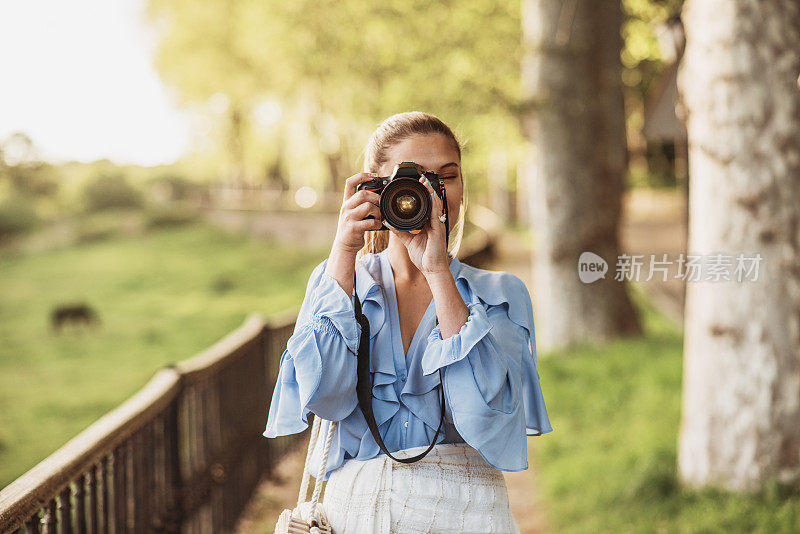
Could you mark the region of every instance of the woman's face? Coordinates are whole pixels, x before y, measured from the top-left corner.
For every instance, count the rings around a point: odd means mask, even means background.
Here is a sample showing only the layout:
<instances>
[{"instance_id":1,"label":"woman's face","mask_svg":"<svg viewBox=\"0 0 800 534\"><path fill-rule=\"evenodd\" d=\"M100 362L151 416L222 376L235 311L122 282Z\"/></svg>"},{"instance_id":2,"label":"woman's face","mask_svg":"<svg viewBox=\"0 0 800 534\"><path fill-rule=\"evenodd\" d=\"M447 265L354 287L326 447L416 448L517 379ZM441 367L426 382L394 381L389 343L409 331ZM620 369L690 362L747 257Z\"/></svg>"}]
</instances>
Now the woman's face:
<instances>
[{"instance_id":1,"label":"woman's face","mask_svg":"<svg viewBox=\"0 0 800 534\"><path fill-rule=\"evenodd\" d=\"M463 191L463 180L460 166L461 162L458 153L451 140L442 134L430 134L428 135L417 135L404 139L390 148L387 155L387 163L383 165L379 171L379 176L390 176L396 164L406 161L414 162L421 166L424 172L432 171L436 173L445 187L447 199L449 226L451 230L458 219Z\"/></svg>"}]
</instances>

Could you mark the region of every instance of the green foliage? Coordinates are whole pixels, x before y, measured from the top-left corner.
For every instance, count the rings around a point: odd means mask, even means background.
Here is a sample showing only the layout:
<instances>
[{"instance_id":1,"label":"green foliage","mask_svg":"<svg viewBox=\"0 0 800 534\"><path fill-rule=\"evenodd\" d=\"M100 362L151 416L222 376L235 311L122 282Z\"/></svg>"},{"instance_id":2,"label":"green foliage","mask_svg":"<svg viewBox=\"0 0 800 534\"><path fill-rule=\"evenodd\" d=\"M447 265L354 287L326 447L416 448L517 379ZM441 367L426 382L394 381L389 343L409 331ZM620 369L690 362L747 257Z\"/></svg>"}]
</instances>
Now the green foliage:
<instances>
[{"instance_id":1,"label":"green foliage","mask_svg":"<svg viewBox=\"0 0 800 534\"><path fill-rule=\"evenodd\" d=\"M728 493L714 488L698 491L682 488L677 475L677 436L680 422L683 342L681 333L649 304L639 288L634 288L633 296L645 322L646 336L638 340L621 340L602 347L587 346L569 352L539 356L539 369L546 403L554 431L534 440L534 467L542 490L546 514L554 531L567 533L604 532L648 533L653 532L795 532L800 520L800 493L773 482L754 495Z\"/></svg>"},{"instance_id":2,"label":"green foliage","mask_svg":"<svg viewBox=\"0 0 800 534\"><path fill-rule=\"evenodd\" d=\"M281 246L238 236L203 225L187 225L131 237L92 242L32 255L0 254L0 407L0 488L4 486L136 392L164 365L191 357L241 325L248 313L259 312L265 315L294 308L301 302L310 271L330 251ZM51 335L48 320L53 305L74 300L85 301L96 310L103 325L96 329L66 328L62 335ZM221 292L214 286L221 277L233 282Z\"/></svg>"},{"instance_id":3,"label":"green foliage","mask_svg":"<svg viewBox=\"0 0 800 534\"><path fill-rule=\"evenodd\" d=\"M659 47L654 28L654 24L666 21L669 17L680 13L684 0L622 0L622 4L626 17L622 30L624 45L621 54L622 63L626 70L623 74L623 80L644 98L650 88L652 82L663 68L663 64Z\"/></svg>"},{"instance_id":4,"label":"green foliage","mask_svg":"<svg viewBox=\"0 0 800 534\"><path fill-rule=\"evenodd\" d=\"M155 64L163 80L178 89L184 100L209 118L215 149L209 152L212 167L220 174L262 182L271 178L297 186L338 187L349 174L360 171L359 156L371 130L381 119L400 111L421 110L436 114L469 139L464 156L468 187L474 191L486 191L486 159L494 152L505 152L511 173L522 160L519 120L523 106L520 69L522 54L521 3L492 0L448 0L444 2L363 2L351 0L325 1L232 0L228 2L191 2L187 0L148 0L148 13L160 36ZM623 79L641 100L663 66L652 25L679 11L683 0L621 0L626 17L622 30L625 42L621 57L624 66ZM278 103L284 112L274 123L262 125L260 111L265 103ZM641 111L633 105L631 127L641 128Z\"/></svg>"},{"instance_id":5,"label":"green foliage","mask_svg":"<svg viewBox=\"0 0 800 534\"><path fill-rule=\"evenodd\" d=\"M304 93L339 117L374 119L408 107L436 108L439 113L461 116L507 108L517 102L520 53L520 6L518 2L476 1L366 3L349 1L314 2L307 0L293 2L236 0L227 3L149 0L149 13L163 32L156 66L164 79L178 86L188 100L203 100L220 91L236 102L259 96L275 96L287 102Z\"/></svg>"},{"instance_id":6,"label":"green foliage","mask_svg":"<svg viewBox=\"0 0 800 534\"><path fill-rule=\"evenodd\" d=\"M26 195L33 197L45 197L54 196L58 190L58 183L55 168L51 165L41 161L32 139L23 132L15 132L0 140L0 183L7 182L15 189Z\"/></svg>"},{"instance_id":7,"label":"green foliage","mask_svg":"<svg viewBox=\"0 0 800 534\"><path fill-rule=\"evenodd\" d=\"M145 211L145 225L149 228L160 228L183 225L196 221L200 213L197 209L177 204L168 204L166 205L159 205L149 206Z\"/></svg>"},{"instance_id":8,"label":"green foliage","mask_svg":"<svg viewBox=\"0 0 800 534\"><path fill-rule=\"evenodd\" d=\"M83 192L83 205L85 210L91 212L119 208L137 208L143 204L143 198L141 192L129 184L124 174L119 173L101 174L85 185Z\"/></svg>"},{"instance_id":9,"label":"green foliage","mask_svg":"<svg viewBox=\"0 0 800 534\"><path fill-rule=\"evenodd\" d=\"M39 226L42 221L36 211L34 199L29 195L13 189L10 194L0 201L0 240L6 239L24 234L33 230Z\"/></svg>"},{"instance_id":10,"label":"green foliage","mask_svg":"<svg viewBox=\"0 0 800 534\"><path fill-rule=\"evenodd\" d=\"M57 194L59 190L57 172L57 168L52 165L41 162L27 163L10 166L0 164L0 181L7 180L17 189L24 193L33 197L51 197Z\"/></svg>"},{"instance_id":11,"label":"green foliage","mask_svg":"<svg viewBox=\"0 0 800 534\"><path fill-rule=\"evenodd\" d=\"M147 9L161 36L156 64L163 81L178 88L187 102L220 108L208 114L215 120L218 145L225 148L225 164L262 176L281 158L272 149L298 124L308 143L298 164L290 156L288 167L301 166L300 179L308 184L329 186L330 179L315 183L308 176L322 172L333 172L336 184L357 170L355 162L374 124L395 112L417 109L434 113L460 131L471 132L466 164L498 148L508 149L513 165L520 139L515 115L520 103L519 67L521 55L520 3L494 0L451 0L439 3L413 2L371 3L349 1L295 2L236 0L226 3L150 0ZM256 109L266 98L280 103L284 111L280 127L265 130L256 124ZM328 139L348 168L330 171L325 161ZM483 162L470 173L477 184L484 172Z\"/></svg>"},{"instance_id":12,"label":"green foliage","mask_svg":"<svg viewBox=\"0 0 800 534\"><path fill-rule=\"evenodd\" d=\"M170 173L163 174L149 180L147 184L150 188L158 190L158 196L165 200L170 200L175 201L188 199L198 190L198 186L197 182L181 174Z\"/></svg>"}]
</instances>

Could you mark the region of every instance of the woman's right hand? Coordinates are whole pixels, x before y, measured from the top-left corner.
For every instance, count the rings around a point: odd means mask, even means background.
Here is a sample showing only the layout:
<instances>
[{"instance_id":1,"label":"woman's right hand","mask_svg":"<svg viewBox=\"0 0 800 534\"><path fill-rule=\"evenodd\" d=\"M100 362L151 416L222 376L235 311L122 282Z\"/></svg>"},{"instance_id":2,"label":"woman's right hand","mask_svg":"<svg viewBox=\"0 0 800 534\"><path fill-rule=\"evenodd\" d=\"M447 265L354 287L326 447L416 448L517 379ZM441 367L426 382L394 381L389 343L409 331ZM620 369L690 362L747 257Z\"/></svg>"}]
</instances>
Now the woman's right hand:
<instances>
[{"instance_id":1,"label":"woman's right hand","mask_svg":"<svg viewBox=\"0 0 800 534\"><path fill-rule=\"evenodd\" d=\"M380 201L380 195L372 191L363 190L357 191L357 185L375 178L378 174L372 173L358 173L346 179L343 201L339 216L337 232L334 242L334 248L338 248L342 252L355 254L365 245L364 232L379 229L382 223L379 205ZM369 215L373 216L373 219L364 219Z\"/></svg>"}]
</instances>

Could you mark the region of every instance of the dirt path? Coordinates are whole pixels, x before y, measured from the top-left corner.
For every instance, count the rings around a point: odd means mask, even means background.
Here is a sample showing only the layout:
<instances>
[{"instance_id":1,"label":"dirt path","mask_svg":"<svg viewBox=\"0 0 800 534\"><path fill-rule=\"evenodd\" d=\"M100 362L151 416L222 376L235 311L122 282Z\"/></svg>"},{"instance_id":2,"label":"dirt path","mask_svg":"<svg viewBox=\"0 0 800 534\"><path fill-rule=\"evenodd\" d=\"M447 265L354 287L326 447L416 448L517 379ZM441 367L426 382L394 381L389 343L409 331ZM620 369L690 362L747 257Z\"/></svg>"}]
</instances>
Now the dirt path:
<instances>
[{"instance_id":1,"label":"dirt path","mask_svg":"<svg viewBox=\"0 0 800 534\"><path fill-rule=\"evenodd\" d=\"M236 532L242 534L270 534L274 532L275 523L283 509L296 506L308 442L304 439L298 446L296 451L289 454L277 467L273 477L263 482L257 489L239 521ZM309 498L313 489L314 479L312 476L310 483Z\"/></svg>"}]
</instances>

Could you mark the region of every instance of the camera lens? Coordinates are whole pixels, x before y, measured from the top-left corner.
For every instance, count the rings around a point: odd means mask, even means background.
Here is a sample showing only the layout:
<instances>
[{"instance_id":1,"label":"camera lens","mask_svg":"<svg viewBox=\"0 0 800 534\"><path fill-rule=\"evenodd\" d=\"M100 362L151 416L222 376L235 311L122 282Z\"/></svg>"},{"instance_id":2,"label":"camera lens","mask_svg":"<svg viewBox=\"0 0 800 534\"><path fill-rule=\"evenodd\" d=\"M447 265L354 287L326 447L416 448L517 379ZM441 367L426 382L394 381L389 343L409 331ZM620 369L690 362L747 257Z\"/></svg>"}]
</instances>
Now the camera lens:
<instances>
[{"instance_id":1,"label":"camera lens","mask_svg":"<svg viewBox=\"0 0 800 534\"><path fill-rule=\"evenodd\" d=\"M393 180L386 186L381 195L381 211L384 218L391 226L403 231L422 229L429 220L432 208L430 194L423 184L414 178L401 177Z\"/></svg>"},{"instance_id":2,"label":"camera lens","mask_svg":"<svg viewBox=\"0 0 800 534\"><path fill-rule=\"evenodd\" d=\"M411 217L418 208L418 203L417 199L414 195L406 194L398 195L395 199L395 205L397 213L404 217Z\"/></svg>"}]
</instances>

